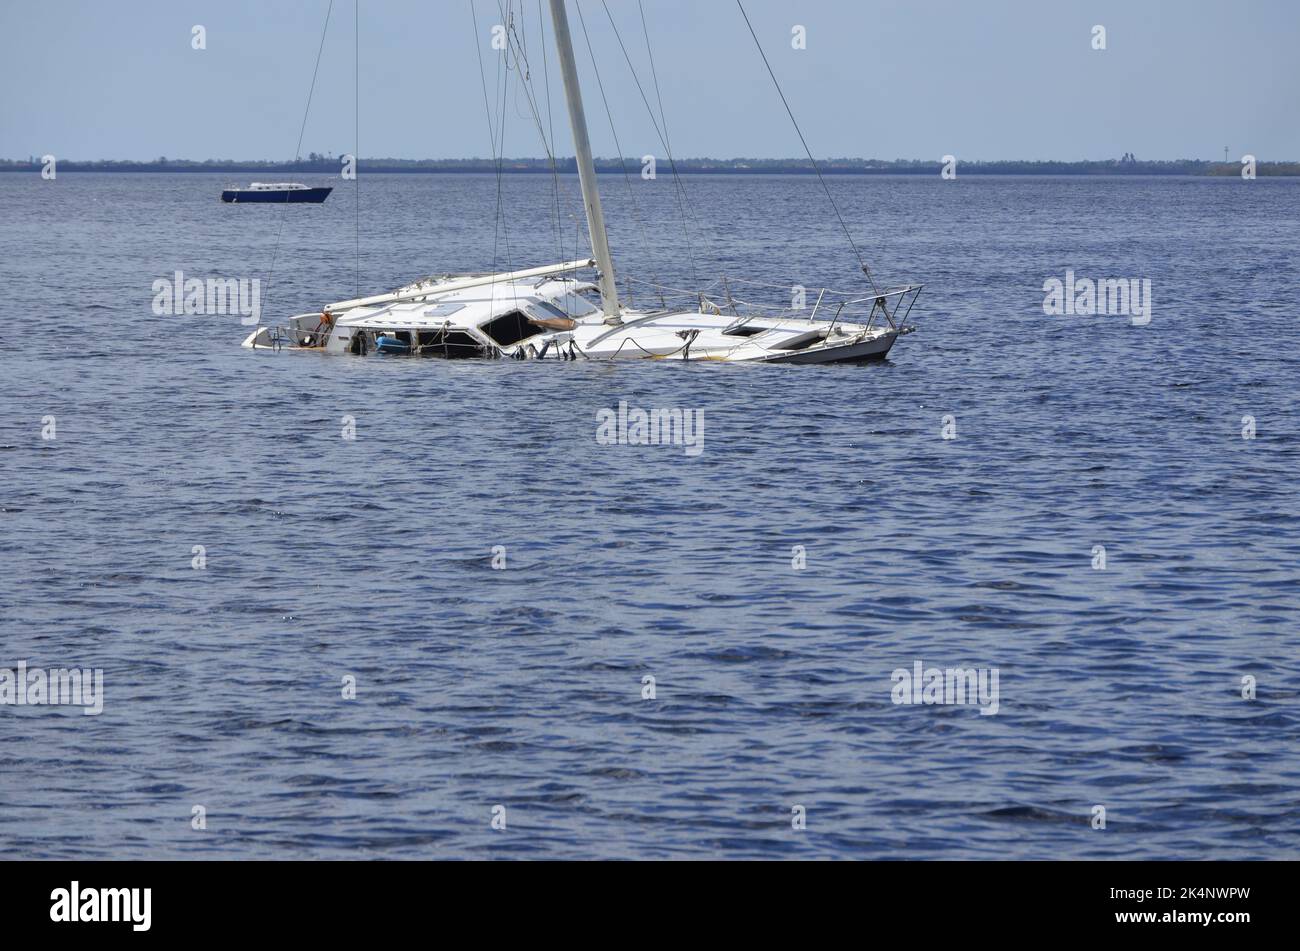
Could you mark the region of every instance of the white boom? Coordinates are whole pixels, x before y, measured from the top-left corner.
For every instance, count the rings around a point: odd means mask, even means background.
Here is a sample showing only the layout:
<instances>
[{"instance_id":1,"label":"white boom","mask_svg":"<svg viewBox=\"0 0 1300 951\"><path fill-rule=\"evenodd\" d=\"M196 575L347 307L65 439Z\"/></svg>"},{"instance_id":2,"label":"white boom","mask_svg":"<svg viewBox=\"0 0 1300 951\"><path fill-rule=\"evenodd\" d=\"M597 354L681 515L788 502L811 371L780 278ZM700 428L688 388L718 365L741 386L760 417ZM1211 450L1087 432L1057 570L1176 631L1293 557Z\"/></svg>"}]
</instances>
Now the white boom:
<instances>
[{"instance_id":1,"label":"white boom","mask_svg":"<svg viewBox=\"0 0 1300 951\"><path fill-rule=\"evenodd\" d=\"M447 282L422 289L402 292L394 292L333 303L325 308L330 311L343 311L359 307L410 300L480 286L546 276L597 266L595 259L583 259L565 263L503 273L476 276Z\"/></svg>"}]
</instances>

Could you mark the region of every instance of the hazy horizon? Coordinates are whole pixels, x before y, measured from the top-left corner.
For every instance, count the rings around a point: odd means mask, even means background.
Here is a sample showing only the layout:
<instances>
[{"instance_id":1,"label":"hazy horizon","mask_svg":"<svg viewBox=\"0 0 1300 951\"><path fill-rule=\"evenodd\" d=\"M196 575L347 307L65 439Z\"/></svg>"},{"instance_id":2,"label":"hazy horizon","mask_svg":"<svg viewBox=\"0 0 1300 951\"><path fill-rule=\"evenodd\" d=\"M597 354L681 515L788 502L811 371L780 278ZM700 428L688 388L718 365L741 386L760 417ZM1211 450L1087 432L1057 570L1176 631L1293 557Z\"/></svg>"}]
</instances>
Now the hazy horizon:
<instances>
[{"instance_id":1,"label":"hazy horizon","mask_svg":"<svg viewBox=\"0 0 1300 951\"><path fill-rule=\"evenodd\" d=\"M926 161L951 153L963 161L1099 161L1131 152L1140 158L1221 160L1251 152L1264 162L1300 157L1300 127L1293 120L1300 65L1292 47L1300 31L1300 5L1264 0L1229 7L1206 0L1043 4L1008 0L977 6L947 0L864 2L817 0L793 6L774 0L746 0L747 11L817 158L913 156ZM294 154L329 1L269 5L248 0L143 0L120 6L75 0L0 7L0 73L10 91L0 115L0 153L86 160L175 158L283 161ZM419 0L368 0L355 7L356 0L334 0L301 152L346 152L400 159L492 157L478 58L491 96L501 53L490 49L491 26L501 18L494 0L475 0L476 30L468 0L430 5ZM673 152L680 157L798 158L802 150L735 4L645 0L644 6ZM664 154L601 2L569 0L569 10L594 150L602 156ZM530 51L537 94L543 96L548 69L557 152L571 152L549 20L538 0L526 0L516 27ZM543 145L512 73L504 151L515 158L542 157ZM650 76L638 4L621 0L608 4L643 84ZM616 150L582 27L584 18L622 148ZM806 29L806 49L792 49L792 28ZM206 49L191 48L193 27L203 26ZM1106 29L1106 49L1093 49L1093 29ZM543 40L551 61L547 67L535 52ZM353 123L359 109L359 151Z\"/></svg>"},{"instance_id":2,"label":"hazy horizon","mask_svg":"<svg viewBox=\"0 0 1300 951\"><path fill-rule=\"evenodd\" d=\"M112 156L69 156L58 159L63 164L120 162L147 164L164 157L169 163L299 164L309 162L305 154L299 158L158 156L151 158L127 158ZM752 161L765 163L808 164L807 156L770 156L674 155L677 163L697 163L704 162L731 163ZM1064 164L1101 163L1120 160L1121 156L1107 156L1094 159L1076 158L1042 159L1009 157L985 158L976 156L960 159L962 165L1054 163ZM359 164L390 162L496 162L492 155L439 156L361 156ZM832 162L928 163L942 165L940 157L903 157L814 155L819 167ZM1135 156L1135 162L1142 163L1224 162L1221 154L1217 159L1213 157L1183 156ZM33 162L40 165L40 155L0 156L0 162ZM504 164L539 161L541 157L522 154L501 157ZM1282 156L1263 160L1259 164L1296 164L1300 158ZM597 153L593 158L598 163L619 161L619 155ZM342 156L342 151L318 153L318 159L333 160ZM572 154L556 155L557 162L572 164L575 160ZM622 157L630 162L639 162L639 157L630 155ZM1238 157L1232 156L1229 163L1235 164Z\"/></svg>"}]
</instances>

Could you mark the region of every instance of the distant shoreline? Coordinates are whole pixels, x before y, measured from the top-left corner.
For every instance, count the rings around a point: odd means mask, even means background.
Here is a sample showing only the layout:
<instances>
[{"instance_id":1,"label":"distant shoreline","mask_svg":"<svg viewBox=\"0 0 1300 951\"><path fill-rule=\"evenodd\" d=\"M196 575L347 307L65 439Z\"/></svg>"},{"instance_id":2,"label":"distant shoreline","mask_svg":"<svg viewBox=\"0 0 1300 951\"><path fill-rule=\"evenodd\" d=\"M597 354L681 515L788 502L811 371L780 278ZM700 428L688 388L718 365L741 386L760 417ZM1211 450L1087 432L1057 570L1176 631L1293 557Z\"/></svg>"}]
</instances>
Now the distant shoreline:
<instances>
[{"instance_id":1,"label":"distant shoreline","mask_svg":"<svg viewBox=\"0 0 1300 951\"><path fill-rule=\"evenodd\" d=\"M1083 161L957 161L957 175L1074 175L1097 176L1164 175L1240 177L1242 163L1199 160L1142 161L1130 158L1119 160ZM106 160L86 161L57 159L57 172L174 173L224 173L232 175L340 174L342 159L314 155L302 161L175 160L163 158L146 162ZM814 174L810 162L791 159L694 159L676 160L676 170L683 174ZM356 168L362 173L496 173L497 163L489 159L412 160L408 159L362 159ZM818 166L824 175L939 175L944 166L942 162L925 160L838 159L819 160ZM551 174L552 168L549 159L503 159L499 170L512 174ZM621 161L616 158L596 159L597 171L641 175L641 159L630 157ZM1260 162L1256 165L1257 176L1300 176L1300 162ZM26 161L0 159L0 172L40 173L44 163L35 158ZM556 168L562 174L577 174L573 158L557 160ZM671 175L672 165L665 160L657 161L656 175Z\"/></svg>"}]
</instances>

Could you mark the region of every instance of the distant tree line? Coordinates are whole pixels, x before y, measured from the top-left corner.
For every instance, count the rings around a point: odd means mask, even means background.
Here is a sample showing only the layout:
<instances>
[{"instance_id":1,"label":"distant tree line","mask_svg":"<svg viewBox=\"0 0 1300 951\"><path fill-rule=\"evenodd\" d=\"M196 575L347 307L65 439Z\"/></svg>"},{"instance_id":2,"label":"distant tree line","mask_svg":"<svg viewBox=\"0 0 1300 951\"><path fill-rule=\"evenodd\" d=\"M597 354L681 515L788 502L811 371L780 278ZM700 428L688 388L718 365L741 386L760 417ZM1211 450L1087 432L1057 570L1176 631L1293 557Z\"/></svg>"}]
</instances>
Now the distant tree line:
<instances>
[{"instance_id":1,"label":"distant tree line","mask_svg":"<svg viewBox=\"0 0 1300 951\"><path fill-rule=\"evenodd\" d=\"M1130 152L1120 159L1088 161L958 161L958 175L1190 175L1235 176L1241 173L1240 163L1191 159L1169 160L1137 160ZM312 173L338 174L342 158L313 152L303 159L289 161L210 159L202 161L161 157L148 161L108 160L85 161L58 160L57 171L134 172ZM501 171L512 173L550 173L552 168L549 158L507 158L423 159L372 158L359 161L359 171L385 173L472 172L477 173ZM657 175L670 174L673 166L681 173L742 174L811 174L814 168L806 159L710 158L689 158L657 162ZM828 158L817 163L823 174L882 175L896 174L939 175L943 162L933 160L897 159ZM1255 172L1260 176L1300 176L1300 162L1260 162ZM598 171L640 171L641 158L596 158ZM0 159L0 171L40 171L42 164L37 157L25 159ZM577 173L574 158L557 159L555 166L561 173Z\"/></svg>"}]
</instances>

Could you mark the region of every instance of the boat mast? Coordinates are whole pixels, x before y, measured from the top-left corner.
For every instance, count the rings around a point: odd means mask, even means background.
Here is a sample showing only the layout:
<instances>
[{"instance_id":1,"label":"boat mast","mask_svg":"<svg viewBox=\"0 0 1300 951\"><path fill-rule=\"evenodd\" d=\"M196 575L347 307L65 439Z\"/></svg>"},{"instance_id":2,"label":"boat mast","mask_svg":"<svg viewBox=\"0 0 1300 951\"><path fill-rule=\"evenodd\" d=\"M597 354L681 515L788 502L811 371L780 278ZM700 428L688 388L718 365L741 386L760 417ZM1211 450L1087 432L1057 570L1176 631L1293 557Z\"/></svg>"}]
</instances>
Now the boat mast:
<instances>
[{"instance_id":1,"label":"boat mast","mask_svg":"<svg viewBox=\"0 0 1300 951\"><path fill-rule=\"evenodd\" d=\"M622 324L612 260L610 254L593 160L564 0L550 0L551 14L572 130L578 170L594 257L597 263L599 284L606 324Z\"/></svg>"}]
</instances>

